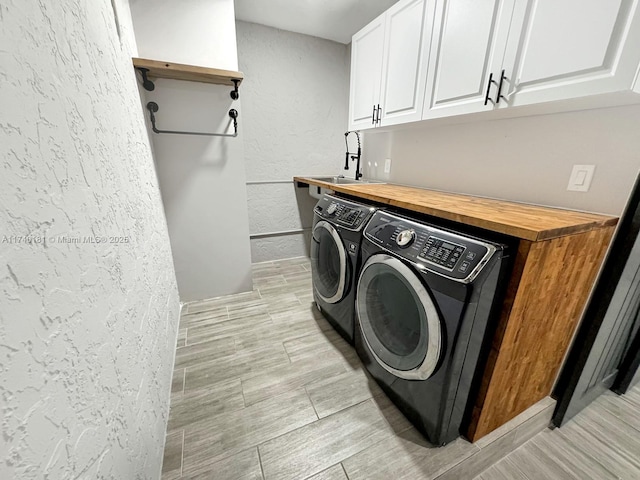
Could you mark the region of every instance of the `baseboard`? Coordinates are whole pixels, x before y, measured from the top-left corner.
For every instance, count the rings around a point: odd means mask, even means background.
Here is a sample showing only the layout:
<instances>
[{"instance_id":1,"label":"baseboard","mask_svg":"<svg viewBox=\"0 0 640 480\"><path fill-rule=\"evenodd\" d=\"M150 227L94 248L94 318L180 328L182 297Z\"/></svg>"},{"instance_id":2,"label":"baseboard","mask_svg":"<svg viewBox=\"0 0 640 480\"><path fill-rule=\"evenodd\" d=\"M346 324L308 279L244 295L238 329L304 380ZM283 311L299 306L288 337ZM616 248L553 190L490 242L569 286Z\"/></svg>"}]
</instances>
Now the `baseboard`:
<instances>
[{"instance_id":1,"label":"baseboard","mask_svg":"<svg viewBox=\"0 0 640 480\"><path fill-rule=\"evenodd\" d=\"M549 427L556 402L551 397L546 397L491 433L478 440L474 445L478 447L478 451L438 476L436 480L450 480L471 479L477 476L516 449L538 433Z\"/></svg>"}]
</instances>

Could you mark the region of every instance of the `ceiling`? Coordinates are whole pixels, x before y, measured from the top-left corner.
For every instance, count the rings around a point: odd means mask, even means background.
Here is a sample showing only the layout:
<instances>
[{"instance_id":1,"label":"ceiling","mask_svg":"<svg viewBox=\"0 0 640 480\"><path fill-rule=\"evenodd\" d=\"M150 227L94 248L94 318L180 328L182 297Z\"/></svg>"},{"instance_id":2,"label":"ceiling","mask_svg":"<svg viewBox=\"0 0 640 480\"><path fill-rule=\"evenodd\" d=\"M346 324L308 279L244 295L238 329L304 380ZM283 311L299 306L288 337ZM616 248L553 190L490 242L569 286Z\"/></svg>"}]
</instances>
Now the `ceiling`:
<instances>
[{"instance_id":1,"label":"ceiling","mask_svg":"<svg viewBox=\"0 0 640 480\"><path fill-rule=\"evenodd\" d=\"M398 0L235 0L236 19L327 39L346 44L350 43L352 35L358 31L396 2Z\"/></svg>"}]
</instances>

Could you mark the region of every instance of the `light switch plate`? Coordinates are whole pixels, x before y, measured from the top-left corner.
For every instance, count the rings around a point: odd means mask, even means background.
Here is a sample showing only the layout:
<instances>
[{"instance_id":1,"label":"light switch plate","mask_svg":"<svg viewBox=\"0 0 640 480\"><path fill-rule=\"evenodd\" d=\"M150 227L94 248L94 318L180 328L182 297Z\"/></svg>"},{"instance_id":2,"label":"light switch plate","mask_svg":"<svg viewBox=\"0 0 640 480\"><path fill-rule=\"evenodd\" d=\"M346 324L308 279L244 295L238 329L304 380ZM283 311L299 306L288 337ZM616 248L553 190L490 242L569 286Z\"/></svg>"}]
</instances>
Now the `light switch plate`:
<instances>
[{"instance_id":1,"label":"light switch plate","mask_svg":"<svg viewBox=\"0 0 640 480\"><path fill-rule=\"evenodd\" d=\"M384 173L390 173L391 165L391 159L385 159L384 168Z\"/></svg>"},{"instance_id":2,"label":"light switch plate","mask_svg":"<svg viewBox=\"0 0 640 480\"><path fill-rule=\"evenodd\" d=\"M589 190L594 173L595 165L574 165L567 188L568 191L578 191L585 192Z\"/></svg>"}]
</instances>

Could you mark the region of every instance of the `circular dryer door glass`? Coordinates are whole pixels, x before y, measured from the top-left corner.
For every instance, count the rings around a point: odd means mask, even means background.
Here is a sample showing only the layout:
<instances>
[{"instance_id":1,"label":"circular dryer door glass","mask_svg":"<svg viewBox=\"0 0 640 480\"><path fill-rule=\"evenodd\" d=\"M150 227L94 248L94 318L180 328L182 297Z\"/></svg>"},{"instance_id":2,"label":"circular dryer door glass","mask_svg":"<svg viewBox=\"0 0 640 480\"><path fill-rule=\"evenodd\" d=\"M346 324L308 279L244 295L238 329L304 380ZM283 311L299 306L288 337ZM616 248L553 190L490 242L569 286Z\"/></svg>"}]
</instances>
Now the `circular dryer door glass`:
<instances>
[{"instance_id":1,"label":"circular dryer door glass","mask_svg":"<svg viewBox=\"0 0 640 480\"><path fill-rule=\"evenodd\" d=\"M311 257L313 286L320 297L328 303L336 303L344 297L347 272L347 262L346 253L339 235L335 228L330 224L324 221L319 221L314 228L311 245Z\"/></svg>"},{"instance_id":2,"label":"circular dryer door glass","mask_svg":"<svg viewBox=\"0 0 640 480\"><path fill-rule=\"evenodd\" d=\"M413 379L426 379L433 373L439 357L441 338L440 320L431 297L417 275L408 267L398 260L387 255L375 255L369 259L363 268L358 285L357 294L357 309L360 328L367 345L378 361L384 368L402 378Z\"/></svg>"}]
</instances>

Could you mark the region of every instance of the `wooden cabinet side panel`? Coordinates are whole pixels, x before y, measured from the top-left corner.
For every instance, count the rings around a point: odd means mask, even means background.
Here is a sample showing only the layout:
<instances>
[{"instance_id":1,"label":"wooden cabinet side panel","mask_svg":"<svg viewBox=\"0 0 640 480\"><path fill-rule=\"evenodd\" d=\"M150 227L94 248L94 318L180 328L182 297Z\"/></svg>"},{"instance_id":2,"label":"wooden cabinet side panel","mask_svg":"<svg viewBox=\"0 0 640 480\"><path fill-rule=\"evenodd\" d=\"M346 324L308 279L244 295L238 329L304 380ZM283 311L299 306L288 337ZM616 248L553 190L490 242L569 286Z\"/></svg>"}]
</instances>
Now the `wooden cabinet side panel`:
<instances>
[{"instance_id":1,"label":"wooden cabinet side panel","mask_svg":"<svg viewBox=\"0 0 640 480\"><path fill-rule=\"evenodd\" d=\"M506 289L505 296L491 346L487 357L481 382L479 386L472 412L470 423L470 428L466 433L469 438L472 438L475 433L475 429L484 403L498 356L498 355L518 289L532 242L525 240L521 240L518 245L509 282Z\"/></svg>"},{"instance_id":2,"label":"wooden cabinet side panel","mask_svg":"<svg viewBox=\"0 0 640 480\"><path fill-rule=\"evenodd\" d=\"M497 332L482 383L483 387L477 400L467 435L473 442L499 427L550 393L557 374L585 305L614 231L614 227L606 227L587 232L534 243L530 245L515 296L507 318L503 318Z\"/></svg>"}]
</instances>

